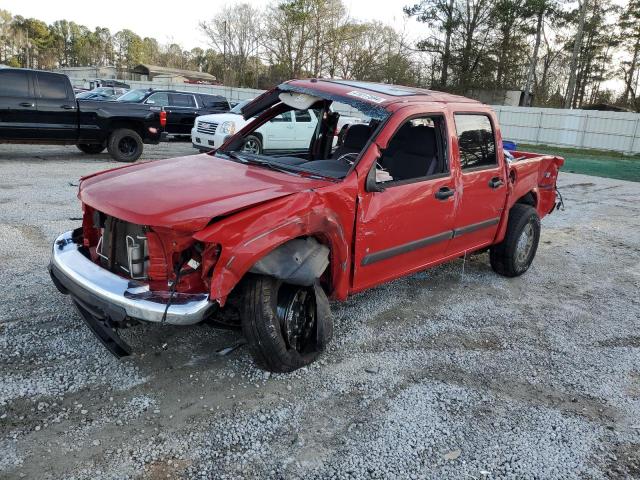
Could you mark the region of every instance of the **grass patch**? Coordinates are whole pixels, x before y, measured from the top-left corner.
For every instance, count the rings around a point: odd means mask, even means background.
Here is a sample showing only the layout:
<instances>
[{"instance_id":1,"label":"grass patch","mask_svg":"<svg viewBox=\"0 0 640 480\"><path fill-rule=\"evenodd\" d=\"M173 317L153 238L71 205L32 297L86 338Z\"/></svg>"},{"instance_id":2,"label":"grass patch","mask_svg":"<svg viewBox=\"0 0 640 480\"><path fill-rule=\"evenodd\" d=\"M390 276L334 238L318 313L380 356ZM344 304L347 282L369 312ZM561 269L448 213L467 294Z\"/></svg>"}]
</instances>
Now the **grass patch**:
<instances>
[{"instance_id":1,"label":"grass patch","mask_svg":"<svg viewBox=\"0 0 640 480\"><path fill-rule=\"evenodd\" d=\"M556 147L544 145L518 144L518 150L551 154L556 154L565 158L565 164L562 169L562 171L631 181L640 182L640 154L630 155L625 155L621 153L609 151Z\"/></svg>"}]
</instances>

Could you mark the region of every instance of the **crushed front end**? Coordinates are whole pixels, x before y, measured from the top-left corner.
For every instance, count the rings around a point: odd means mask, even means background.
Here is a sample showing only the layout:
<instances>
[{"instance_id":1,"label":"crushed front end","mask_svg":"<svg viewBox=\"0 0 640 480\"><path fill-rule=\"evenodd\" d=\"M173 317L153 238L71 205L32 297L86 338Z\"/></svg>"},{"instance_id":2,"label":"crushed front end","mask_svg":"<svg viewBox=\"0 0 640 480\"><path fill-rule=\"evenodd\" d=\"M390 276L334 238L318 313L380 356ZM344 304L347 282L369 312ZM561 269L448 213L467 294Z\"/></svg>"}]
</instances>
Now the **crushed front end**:
<instances>
[{"instance_id":1,"label":"crushed front end","mask_svg":"<svg viewBox=\"0 0 640 480\"><path fill-rule=\"evenodd\" d=\"M217 245L205 245L195 241L190 234L133 224L104 214L84 204L83 227L61 234L54 243L49 269L53 282L61 293L70 295L82 318L107 348L117 357L128 355L132 350L118 335L117 330L134 324L140 321L181 325L196 324L211 316L216 309L216 304L209 299L209 278L219 252Z\"/></svg>"}]
</instances>

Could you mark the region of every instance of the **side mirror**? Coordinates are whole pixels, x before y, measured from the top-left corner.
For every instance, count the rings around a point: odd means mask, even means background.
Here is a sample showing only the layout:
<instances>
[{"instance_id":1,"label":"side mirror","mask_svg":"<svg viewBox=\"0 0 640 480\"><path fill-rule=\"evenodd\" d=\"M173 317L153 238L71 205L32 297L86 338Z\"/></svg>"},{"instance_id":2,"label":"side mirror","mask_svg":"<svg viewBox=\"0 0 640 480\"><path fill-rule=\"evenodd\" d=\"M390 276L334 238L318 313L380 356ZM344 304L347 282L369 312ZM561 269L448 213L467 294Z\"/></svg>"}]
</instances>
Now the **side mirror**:
<instances>
[{"instance_id":1,"label":"side mirror","mask_svg":"<svg viewBox=\"0 0 640 480\"><path fill-rule=\"evenodd\" d=\"M155 101L153 100L147 100L146 103L150 105L154 105L155 103Z\"/></svg>"},{"instance_id":2,"label":"side mirror","mask_svg":"<svg viewBox=\"0 0 640 480\"><path fill-rule=\"evenodd\" d=\"M370 193L375 192L381 192L386 191L382 184L376 182L376 168L377 160L381 157L377 157L376 162L372 166L368 172L365 184L365 190Z\"/></svg>"}]
</instances>

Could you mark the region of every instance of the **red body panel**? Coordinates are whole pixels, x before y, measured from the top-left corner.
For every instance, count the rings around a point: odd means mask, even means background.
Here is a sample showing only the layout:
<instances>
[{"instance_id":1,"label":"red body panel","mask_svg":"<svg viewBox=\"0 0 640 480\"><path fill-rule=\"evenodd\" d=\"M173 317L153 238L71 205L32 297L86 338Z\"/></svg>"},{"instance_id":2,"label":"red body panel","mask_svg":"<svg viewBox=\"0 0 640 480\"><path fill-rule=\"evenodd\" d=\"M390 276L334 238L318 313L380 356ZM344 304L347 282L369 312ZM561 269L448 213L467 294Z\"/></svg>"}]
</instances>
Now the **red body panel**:
<instances>
[{"instance_id":1,"label":"red body panel","mask_svg":"<svg viewBox=\"0 0 640 480\"><path fill-rule=\"evenodd\" d=\"M380 94L374 108L385 108L389 116L345 180L335 182L301 177L204 155L198 155L126 167L87 177L81 183L79 197L90 208L133 223L150 226L159 238L154 238L153 245L162 245L166 262L165 267L154 251L154 275L160 284L173 276L170 269L163 272L187 242L202 242L207 246L202 258L209 277L202 279L210 290L211 298L223 305L231 291L257 261L278 246L294 238L312 236L330 247L330 269L323 281L335 299L345 299L349 294L442 262L468 252L499 242L504 237L509 209L517 200L531 194L540 217L550 212L555 202L555 182L563 159L515 151L516 162L505 164L499 127L491 109L475 101L447 94L418 90L414 95L399 97ZM366 176L400 124L415 114L439 114L446 118L449 173L422 181L395 186L380 192L368 192L365 187ZM454 116L454 112L476 112L488 115L493 123L496 139L498 166L472 171L461 171ZM329 82L293 81L294 85L333 95L347 95L357 88ZM445 201L435 199L434 193L444 185L456 192ZM178 289L198 289L199 282L191 279L189 284L179 285ZM489 188L489 181L497 177L505 183L498 188Z\"/></svg>"},{"instance_id":2,"label":"red body panel","mask_svg":"<svg viewBox=\"0 0 640 480\"><path fill-rule=\"evenodd\" d=\"M203 228L213 219L256 204L332 183L292 175L254 166L248 166L202 154L160 161L143 163L120 169L111 170L97 176L88 177L82 181L79 192L82 202L112 216L140 225L169 227L177 230L194 232Z\"/></svg>"}]
</instances>

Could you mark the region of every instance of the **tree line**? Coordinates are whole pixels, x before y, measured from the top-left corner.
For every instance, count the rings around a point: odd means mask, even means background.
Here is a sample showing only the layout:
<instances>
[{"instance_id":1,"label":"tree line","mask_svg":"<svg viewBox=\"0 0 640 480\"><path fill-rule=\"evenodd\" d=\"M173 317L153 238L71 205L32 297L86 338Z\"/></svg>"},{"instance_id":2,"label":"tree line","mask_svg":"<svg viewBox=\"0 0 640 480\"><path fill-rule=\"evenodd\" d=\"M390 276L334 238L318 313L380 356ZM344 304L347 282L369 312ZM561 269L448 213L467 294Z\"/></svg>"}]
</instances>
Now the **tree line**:
<instances>
[{"instance_id":1,"label":"tree line","mask_svg":"<svg viewBox=\"0 0 640 480\"><path fill-rule=\"evenodd\" d=\"M611 0L417 0L402 9L407 22L420 22L421 39L410 39L404 30L378 22L364 22L350 17L342 0L272 0L262 9L243 3L226 6L198 26L208 40L209 48L184 49L177 43L162 45L155 38L141 37L129 29L112 33L106 28L91 29L63 19L49 25L37 19L14 16L0 9L0 64L38 68L51 68L67 66L112 65L125 71L141 63L210 72L226 85L267 88L285 79L297 77L337 77L426 87L464 94L476 91L522 90L537 106L578 107L595 103L607 103L640 110L640 0L629 0L623 7Z\"/></svg>"}]
</instances>

